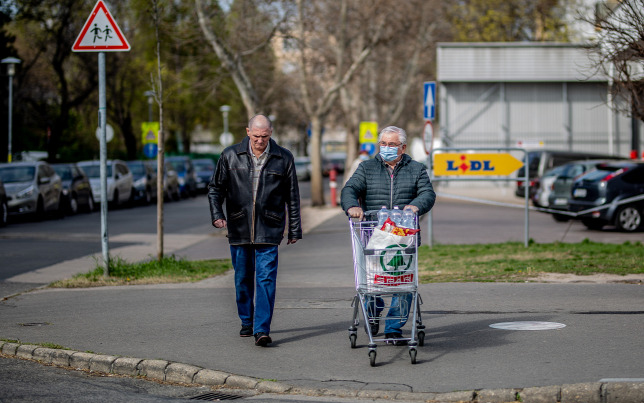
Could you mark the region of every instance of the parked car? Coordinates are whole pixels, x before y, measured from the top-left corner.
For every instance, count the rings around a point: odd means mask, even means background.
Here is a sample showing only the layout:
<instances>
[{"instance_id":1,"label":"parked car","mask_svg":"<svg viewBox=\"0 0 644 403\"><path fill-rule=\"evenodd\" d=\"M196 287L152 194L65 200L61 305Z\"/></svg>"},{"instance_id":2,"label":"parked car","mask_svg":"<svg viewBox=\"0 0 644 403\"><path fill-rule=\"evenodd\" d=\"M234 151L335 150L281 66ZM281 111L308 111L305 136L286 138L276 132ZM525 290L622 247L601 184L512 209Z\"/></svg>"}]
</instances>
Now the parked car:
<instances>
[{"instance_id":1,"label":"parked car","mask_svg":"<svg viewBox=\"0 0 644 403\"><path fill-rule=\"evenodd\" d=\"M571 195L571 190L574 180L585 173L597 168L601 164L609 161L606 160L588 160L584 161L574 161L557 168L559 172L550 185L551 189L548 198L548 208L558 210L564 211L568 209L568 200ZM560 222L567 221L572 217L568 215L553 213L552 215L555 220Z\"/></svg>"},{"instance_id":2,"label":"parked car","mask_svg":"<svg viewBox=\"0 0 644 403\"><path fill-rule=\"evenodd\" d=\"M344 173L345 167L346 153L334 153L333 154L329 154L322 157L322 171L324 176L328 176L331 170L335 169L338 174Z\"/></svg>"},{"instance_id":3,"label":"parked car","mask_svg":"<svg viewBox=\"0 0 644 403\"><path fill-rule=\"evenodd\" d=\"M196 176L194 167L190 158L186 156L172 156L165 159L172 164L178 176L180 191L182 197L196 196Z\"/></svg>"},{"instance_id":4,"label":"parked car","mask_svg":"<svg viewBox=\"0 0 644 403\"><path fill-rule=\"evenodd\" d=\"M536 185L537 188L534 195L531 200L533 204L537 207L542 207L546 208L549 207L549 197L551 193L552 189L552 185L558 176L563 170L565 166L560 166L549 170L545 172Z\"/></svg>"},{"instance_id":5,"label":"parked car","mask_svg":"<svg viewBox=\"0 0 644 403\"><path fill-rule=\"evenodd\" d=\"M94 202L91 185L89 178L81 168L75 163L61 163L52 165L53 168L60 177L62 182L62 198L61 202L68 214L77 214L82 205L85 211L90 212L94 210Z\"/></svg>"},{"instance_id":6,"label":"parked car","mask_svg":"<svg viewBox=\"0 0 644 403\"><path fill-rule=\"evenodd\" d=\"M62 192L62 183L61 179L51 166L43 161L29 161L0 164L0 177L3 181L7 196L7 202L10 215L33 215L38 219L42 218L48 212L59 212Z\"/></svg>"},{"instance_id":7,"label":"parked car","mask_svg":"<svg viewBox=\"0 0 644 403\"><path fill-rule=\"evenodd\" d=\"M131 197L133 186L133 176L126 164L120 160L108 160L106 163L107 175L107 202L114 208L121 206L129 201ZM78 163L90 179L94 201L97 204L101 202L100 161L83 161Z\"/></svg>"},{"instance_id":8,"label":"parked car","mask_svg":"<svg viewBox=\"0 0 644 403\"><path fill-rule=\"evenodd\" d=\"M295 167L298 180L306 181L310 180L311 176L311 170L312 172L310 157L304 156L300 156L294 158Z\"/></svg>"},{"instance_id":9,"label":"parked car","mask_svg":"<svg viewBox=\"0 0 644 403\"><path fill-rule=\"evenodd\" d=\"M8 210L7 196L4 184L0 178L0 227L4 227L8 221Z\"/></svg>"},{"instance_id":10,"label":"parked car","mask_svg":"<svg viewBox=\"0 0 644 403\"><path fill-rule=\"evenodd\" d=\"M601 208L582 215L579 217L584 225L590 229L600 229L607 225L615 225L620 231L631 232L641 230L643 226L644 204L644 162L623 161L619 162L602 163L595 169L579 177L572 186L571 197L568 202L569 210L576 212L582 212L589 209ZM627 200L640 196L639 200Z\"/></svg>"},{"instance_id":11,"label":"parked car","mask_svg":"<svg viewBox=\"0 0 644 403\"><path fill-rule=\"evenodd\" d=\"M127 161L126 164L132 173L133 179L133 186L132 201L146 204L150 204L157 196L157 177L156 172L146 161L136 160L131 161Z\"/></svg>"},{"instance_id":12,"label":"parked car","mask_svg":"<svg viewBox=\"0 0 644 403\"><path fill-rule=\"evenodd\" d=\"M181 199L178 177L173 165L165 160L164 171L164 177L163 181L164 185L164 190L163 192L165 201L169 201L173 200L177 201ZM147 164L152 167L155 174L157 174L157 163L156 159L151 161L146 161Z\"/></svg>"},{"instance_id":13,"label":"parked car","mask_svg":"<svg viewBox=\"0 0 644 403\"><path fill-rule=\"evenodd\" d=\"M200 159L192 159L196 175L196 188L198 192L207 193L207 187L211 179L215 169L215 164L213 160L209 158L204 158Z\"/></svg>"},{"instance_id":14,"label":"parked car","mask_svg":"<svg viewBox=\"0 0 644 403\"><path fill-rule=\"evenodd\" d=\"M538 181L548 170L565 164L572 161L595 159L622 159L623 157L608 155L603 155L595 153L565 151L557 150L540 149L527 152L528 179L530 188L529 191L529 198L532 199L538 187ZM517 186L514 194L519 197L524 197L525 192L524 187L525 167L521 167L517 172Z\"/></svg>"}]
</instances>

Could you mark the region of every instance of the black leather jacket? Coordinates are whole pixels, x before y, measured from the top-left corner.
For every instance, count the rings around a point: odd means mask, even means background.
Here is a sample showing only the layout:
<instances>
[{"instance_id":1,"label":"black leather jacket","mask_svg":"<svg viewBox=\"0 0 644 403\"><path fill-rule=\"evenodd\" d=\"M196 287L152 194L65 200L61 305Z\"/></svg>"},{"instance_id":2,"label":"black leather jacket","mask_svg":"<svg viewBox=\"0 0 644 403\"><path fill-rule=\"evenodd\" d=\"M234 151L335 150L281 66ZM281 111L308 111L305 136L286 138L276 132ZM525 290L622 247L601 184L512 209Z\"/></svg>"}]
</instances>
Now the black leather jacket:
<instances>
[{"instance_id":1,"label":"black leather jacket","mask_svg":"<svg viewBox=\"0 0 644 403\"><path fill-rule=\"evenodd\" d=\"M299 189L294 164L294 159L290 151L277 145L271 138L268 158L262 170L257 192L257 201L253 204L252 176L253 163L249 150L249 140L247 136L242 142L226 148L222 153L208 187L208 195L211 213L211 223L221 218L227 221L229 243L234 245L245 244L266 244L279 245L284 237L286 217L288 213L288 239L302 239ZM226 211L222 208L225 200Z\"/></svg>"}]
</instances>

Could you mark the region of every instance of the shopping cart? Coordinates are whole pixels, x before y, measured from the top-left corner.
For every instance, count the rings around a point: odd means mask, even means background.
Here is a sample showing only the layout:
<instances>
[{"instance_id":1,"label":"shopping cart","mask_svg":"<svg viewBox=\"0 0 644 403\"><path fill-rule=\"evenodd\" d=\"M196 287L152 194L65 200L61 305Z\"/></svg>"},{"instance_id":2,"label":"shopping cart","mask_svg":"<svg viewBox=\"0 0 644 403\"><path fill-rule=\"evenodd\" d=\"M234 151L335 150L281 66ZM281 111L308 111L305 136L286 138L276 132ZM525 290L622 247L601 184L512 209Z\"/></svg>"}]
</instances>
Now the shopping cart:
<instances>
[{"instance_id":1,"label":"shopping cart","mask_svg":"<svg viewBox=\"0 0 644 403\"><path fill-rule=\"evenodd\" d=\"M375 366L377 342L391 343L403 341L407 341L412 365L416 363L417 347L424 345L425 334L420 312L422 299L418 293L418 271L417 252L418 236L409 237L414 240L407 244L401 243L378 249L369 248L369 242L377 225L377 221L358 221L350 219L354 265L355 284L357 293L352 302L353 312L353 323L349 330L351 348L357 348L357 330L360 323L359 311L364 319L364 327L369 339L368 352L371 366ZM380 321L398 320L403 321L408 318L412 324L410 337L401 339L375 338L371 326L379 327ZM381 318L378 314L393 308L399 308L397 316L388 315ZM366 211L365 217L374 217L377 211ZM410 294L412 303L407 302Z\"/></svg>"}]
</instances>

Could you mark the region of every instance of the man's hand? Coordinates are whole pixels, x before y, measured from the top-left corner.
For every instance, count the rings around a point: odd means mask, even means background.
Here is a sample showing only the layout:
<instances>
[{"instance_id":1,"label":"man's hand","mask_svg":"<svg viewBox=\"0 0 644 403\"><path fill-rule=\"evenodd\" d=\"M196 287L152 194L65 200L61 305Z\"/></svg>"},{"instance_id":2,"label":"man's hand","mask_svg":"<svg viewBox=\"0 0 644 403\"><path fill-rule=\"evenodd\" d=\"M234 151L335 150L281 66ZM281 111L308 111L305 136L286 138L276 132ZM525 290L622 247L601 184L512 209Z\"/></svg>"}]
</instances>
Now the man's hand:
<instances>
[{"instance_id":1,"label":"man's hand","mask_svg":"<svg viewBox=\"0 0 644 403\"><path fill-rule=\"evenodd\" d=\"M217 228L226 228L227 223L226 220L222 219L218 219L213 222L213 225Z\"/></svg>"},{"instance_id":2,"label":"man's hand","mask_svg":"<svg viewBox=\"0 0 644 403\"><path fill-rule=\"evenodd\" d=\"M410 209L416 214L418 213L419 209L418 207L411 205L406 205L403 210L406 209Z\"/></svg>"},{"instance_id":3,"label":"man's hand","mask_svg":"<svg viewBox=\"0 0 644 403\"><path fill-rule=\"evenodd\" d=\"M287 245L290 244L295 244L297 241L297 239L288 239L287 244Z\"/></svg>"},{"instance_id":4,"label":"man's hand","mask_svg":"<svg viewBox=\"0 0 644 403\"><path fill-rule=\"evenodd\" d=\"M352 218L358 218L361 222L364 218L364 213L361 207L352 207L347 210L347 212L348 216Z\"/></svg>"}]
</instances>

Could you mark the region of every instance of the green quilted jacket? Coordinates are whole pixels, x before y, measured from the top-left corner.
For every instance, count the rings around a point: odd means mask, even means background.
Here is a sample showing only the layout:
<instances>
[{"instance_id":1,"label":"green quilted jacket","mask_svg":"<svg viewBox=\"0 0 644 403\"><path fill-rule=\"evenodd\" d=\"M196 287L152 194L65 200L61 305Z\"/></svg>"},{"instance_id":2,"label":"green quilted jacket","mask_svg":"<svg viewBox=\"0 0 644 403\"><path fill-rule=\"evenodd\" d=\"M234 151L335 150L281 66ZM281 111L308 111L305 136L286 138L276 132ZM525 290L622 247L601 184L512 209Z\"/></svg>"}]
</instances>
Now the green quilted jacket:
<instances>
[{"instance_id":1,"label":"green quilted jacket","mask_svg":"<svg viewBox=\"0 0 644 403\"><path fill-rule=\"evenodd\" d=\"M413 205L419 208L418 215L420 216L426 213L433 207L436 196L425 166L414 160L407 154L403 154L403 158L396 166L392 175L390 175L385 163L379 155L372 159L362 162L352 176L346 183L341 192L341 205L345 213L349 208L359 206L365 211L379 210L383 205L390 209L397 205L401 210L407 205Z\"/></svg>"}]
</instances>

